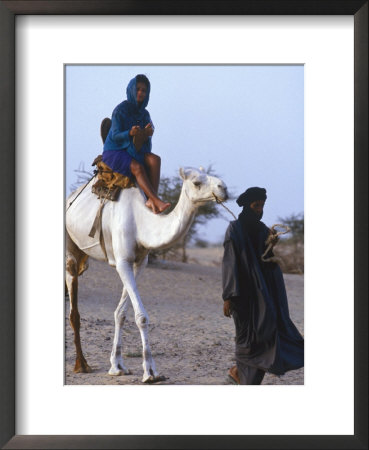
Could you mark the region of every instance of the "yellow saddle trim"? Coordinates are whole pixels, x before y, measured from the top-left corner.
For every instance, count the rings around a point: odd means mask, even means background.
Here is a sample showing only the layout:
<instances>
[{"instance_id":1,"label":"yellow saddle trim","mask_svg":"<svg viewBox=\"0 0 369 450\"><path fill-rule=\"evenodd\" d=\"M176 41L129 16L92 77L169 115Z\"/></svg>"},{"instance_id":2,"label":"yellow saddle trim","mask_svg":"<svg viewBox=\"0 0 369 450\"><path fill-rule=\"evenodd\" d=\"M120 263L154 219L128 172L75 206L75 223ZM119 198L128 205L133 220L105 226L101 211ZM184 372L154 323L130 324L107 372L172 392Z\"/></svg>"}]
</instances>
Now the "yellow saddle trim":
<instances>
[{"instance_id":1,"label":"yellow saddle trim","mask_svg":"<svg viewBox=\"0 0 369 450\"><path fill-rule=\"evenodd\" d=\"M96 165L98 172L98 179L101 180L108 189L112 189L117 186L123 189L128 188L135 186L134 180L117 172L113 172L111 168L106 164L102 160L102 155L99 155L94 161L92 165Z\"/></svg>"}]
</instances>

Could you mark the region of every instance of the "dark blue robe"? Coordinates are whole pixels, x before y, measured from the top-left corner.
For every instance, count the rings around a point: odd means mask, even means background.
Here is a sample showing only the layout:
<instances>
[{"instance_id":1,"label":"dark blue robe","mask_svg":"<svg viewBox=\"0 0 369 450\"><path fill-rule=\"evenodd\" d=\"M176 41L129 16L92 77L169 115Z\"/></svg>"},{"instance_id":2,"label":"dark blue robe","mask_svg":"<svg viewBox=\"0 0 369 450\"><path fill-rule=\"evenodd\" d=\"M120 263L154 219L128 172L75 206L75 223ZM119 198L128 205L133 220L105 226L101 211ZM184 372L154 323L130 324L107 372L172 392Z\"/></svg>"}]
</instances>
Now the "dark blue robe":
<instances>
[{"instance_id":1,"label":"dark blue robe","mask_svg":"<svg viewBox=\"0 0 369 450\"><path fill-rule=\"evenodd\" d=\"M264 223L258 220L242 220L242 213L239 219L230 223L225 236L222 271L223 287L223 300L231 299L233 311L232 315L236 325L236 358L238 370L242 372L242 367L249 366L279 375L304 366L304 340L290 318L286 292L282 273L277 263L261 261L261 256L266 249L265 242L269 234L269 230Z\"/></svg>"},{"instance_id":2,"label":"dark blue robe","mask_svg":"<svg viewBox=\"0 0 369 450\"><path fill-rule=\"evenodd\" d=\"M130 164L133 158L142 164L144 163L144 153L150 153L152 148L151 137L145 142L139 152L135 148L133 144L133 138L128 134L132 127L138 125L143 129L148 123L152 124L149 112L145 109L149 101L150 91L149 87L144 102L139 106L137 102L136 85L136 77L129 81L126 92L127 94L127 99L115 107L112 114L112 124L104 144L103 161L114 171L131 177Z\"/></svg>"}]
</instances>

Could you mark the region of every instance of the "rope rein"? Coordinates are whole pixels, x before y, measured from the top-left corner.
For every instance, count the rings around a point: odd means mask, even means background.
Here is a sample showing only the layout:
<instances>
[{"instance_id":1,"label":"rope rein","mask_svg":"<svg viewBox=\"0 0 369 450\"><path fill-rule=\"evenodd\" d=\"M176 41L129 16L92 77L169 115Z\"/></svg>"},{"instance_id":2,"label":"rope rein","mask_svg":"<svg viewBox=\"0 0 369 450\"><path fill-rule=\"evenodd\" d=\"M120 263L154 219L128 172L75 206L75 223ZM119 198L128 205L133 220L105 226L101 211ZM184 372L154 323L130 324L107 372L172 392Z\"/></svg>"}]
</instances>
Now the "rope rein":
<instances>
[{"instance_id":1,"label":"rope rein","mask_svg":"<svg viewBox=\"0 0 369 450\"><path fill-rule=\"evenodd\" d=\"M292 230L287 226L282 224L274 224L270 229L271 232L264 244L268 246L263 254L262 253L261 260L264 262L279 262L281 258L275 257L266 258L266 256L271 249L276 245L279 236L287 233ZM216 203L222 206L232 215L235 220L237 219L233 212L228 208L224 204L217 196L213 193ZM282 231L276 232L275 229L276 227L285 229Z\"/></svg>"},{"instance_id":2,"label":"rope rein","mask_svg":"<svg viewBox=\"0 0 369 450\"><path fill-rule=\"evenodd\" d=\"M224 208L233 216L235 220L237 220L236 216L234 214L229 208L225 206L223 202L213 193L213 195L217 204L219 204Z\"/></svg>"},{"instance_id":3,"label":"rope rein","mask_svg":"<svg viewBox=\"0 0 369 450\"><path fill-rule=\"evenodd\" d=\"M270 228L271 232L271 233L268 237L265 243L267 247L264 253L262 254L261 259L264 262L280 262L280 258L274 256L269 258L266 258L266 256L270 250L274 249L272 248L276 245L279 236L287 233L291 231L289 227L285 225L281 224L275 224ZM275 227L284 228L284 231L275 232Z\"/></svg>"}]
</instances>

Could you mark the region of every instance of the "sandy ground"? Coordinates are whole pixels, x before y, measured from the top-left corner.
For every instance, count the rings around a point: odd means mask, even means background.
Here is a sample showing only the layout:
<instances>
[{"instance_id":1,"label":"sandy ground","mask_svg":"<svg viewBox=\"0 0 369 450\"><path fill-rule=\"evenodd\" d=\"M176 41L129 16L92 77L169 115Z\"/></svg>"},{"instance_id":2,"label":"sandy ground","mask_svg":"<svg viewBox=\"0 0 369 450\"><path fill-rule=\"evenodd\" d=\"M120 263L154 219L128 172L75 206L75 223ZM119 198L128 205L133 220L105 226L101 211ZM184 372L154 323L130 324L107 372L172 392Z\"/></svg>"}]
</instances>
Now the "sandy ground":
<instances>
[{"instance_id":1,"label":"sandy ground","mask_svg":"<svg viewBox=\"0 0 369 450\"><path fill-rule=\"evenodd\" d=\"M223 316L221 293L221 266L222 248L213 248L201 249L189 249L189 264L169 261L159 261L146 267L138 281L138 287L150 320L149 335L152 352L158 372L168 378L158 384L220 385L229 383L226 370L234 364L234 321ZM108 375L110 364L109 360L114 333L114 311L121 294L122 287L118 273L106 263L90 260L90 268L80 277L79 290L79 309L81 317L81 338L84 354L94 372L87 374L75 374L73 370L75 358L72 330L68 320L70 302L66 301L66 365L65 380L66 384L101 385L142 384L142 348L139 332L134 321L133 307L130 305L123 333L123 356L127 367L132 371L132 375L113 377ZM285 277L291 317L299 330L303 335L303 292L304 280L303 275L287 274ZM262 384L279 384L293 385L304 384L304 370L300 369L279 377L267 373Z\"/></svg>"}]
</instances>

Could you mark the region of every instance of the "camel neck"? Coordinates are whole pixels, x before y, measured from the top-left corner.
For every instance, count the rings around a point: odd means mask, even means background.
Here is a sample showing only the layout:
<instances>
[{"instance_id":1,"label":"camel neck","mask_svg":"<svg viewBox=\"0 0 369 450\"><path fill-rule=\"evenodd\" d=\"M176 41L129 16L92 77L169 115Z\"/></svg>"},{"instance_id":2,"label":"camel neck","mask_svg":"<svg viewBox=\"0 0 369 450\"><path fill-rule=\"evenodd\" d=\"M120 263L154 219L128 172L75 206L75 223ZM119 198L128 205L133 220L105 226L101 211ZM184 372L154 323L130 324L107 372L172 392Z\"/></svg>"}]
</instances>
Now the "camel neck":
<instances>
[{"instance_id":1,"label":"camel neck","mask_svg":"<svg viewBox=\"0 0 369 450\"><path fill-rule=\"evenodd\" d=\"M177 204L171 213L164 215L155 216L150 213L150 220L146 221L148 225L145 230L137 230L142 232L142 236L139 236L140 243L145 247L151 249L163 249L171 246L183 238L192 224L197 208L197 207L189 198L186 191L186 183L184 183L182 187L181 194Z\"/></svg>"}]
</instances>

